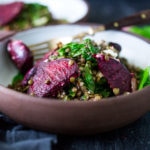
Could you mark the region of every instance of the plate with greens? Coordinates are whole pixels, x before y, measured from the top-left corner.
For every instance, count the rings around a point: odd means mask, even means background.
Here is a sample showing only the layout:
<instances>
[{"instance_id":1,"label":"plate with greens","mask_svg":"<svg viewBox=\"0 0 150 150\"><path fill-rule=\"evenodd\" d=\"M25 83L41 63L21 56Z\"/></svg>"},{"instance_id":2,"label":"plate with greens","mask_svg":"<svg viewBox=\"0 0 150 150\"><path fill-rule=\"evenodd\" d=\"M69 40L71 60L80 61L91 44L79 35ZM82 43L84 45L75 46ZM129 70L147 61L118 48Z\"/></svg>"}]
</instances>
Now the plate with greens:
<instances>
[{"instance_id":1,"label":"plate with greens","mask_svg":"<svg viewBox=\"0 0 150 150\"><path fill-rule=\"evenodd\" d=\"M34 27L42 26L52 24L60 24L73 23L81 21L85 19L88 13L89 9L88 5L87 5L86 1L82 0L63 0L65 1L58 0L52 1L54 0L47 1L49 0L19 0L21 1L13 0L8 0L4 1L0 1L0 28L3 29L10 30L14 30L18 31L28 29ZM68 7L65 6L70 6Z\"/></svg>"},{"instance_id":2,"label":"plate with greens","mask_svg":"<svg viewBox=\"0 0 150 150\"><path fill-rule=\"evenodd\" d=\"M0 111L8 116L15 121L32 128L55 133L76 134L93 134L108 131L122 127L136 120L149 111L150 107L149 97L150 95L149 89L150 79L150 62L148 58L150 53L150 46L147 41L125 32L110 30L101 32L91 37L86 37L80 41L72 41L65 43L58 43L54 49L52 49L47 53L38 61L34 61L34 56L28 46L34 44L59 37L69 37L81 32L86 31L91 27L88 25L60 25L41 27L18 33L10 38L0 42L1 50L0 67L2 71L0 77Z\"/></svg>"}]
</instances>

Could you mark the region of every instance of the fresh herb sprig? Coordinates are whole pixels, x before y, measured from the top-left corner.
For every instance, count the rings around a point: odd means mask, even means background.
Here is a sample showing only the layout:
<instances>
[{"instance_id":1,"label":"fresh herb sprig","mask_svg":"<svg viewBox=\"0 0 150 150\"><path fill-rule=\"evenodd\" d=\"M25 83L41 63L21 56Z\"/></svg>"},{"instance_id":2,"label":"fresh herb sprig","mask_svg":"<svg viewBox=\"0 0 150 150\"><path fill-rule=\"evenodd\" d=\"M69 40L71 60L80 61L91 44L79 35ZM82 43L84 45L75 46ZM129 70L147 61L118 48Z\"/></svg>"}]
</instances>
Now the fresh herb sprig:
<instances>
[{"instance_id":1,"label":"fresh herb sprig","mask_svg":"<svg viewBox=\"0 0 150 150\"><path fill-rule=\"evenodd\" d=\"M95 46L93 41L89 39L84 39L82 43L76 42L71 42L65 45L61 48L60 48L58 52L61 57L63 56L64 57L72 58L76 58L80 56L84 58L85 60L90 61L94 61L95 59L93 58L93 54L99 53L100 51L100 50L96 45Z\"/></svg>"}]
</instances>

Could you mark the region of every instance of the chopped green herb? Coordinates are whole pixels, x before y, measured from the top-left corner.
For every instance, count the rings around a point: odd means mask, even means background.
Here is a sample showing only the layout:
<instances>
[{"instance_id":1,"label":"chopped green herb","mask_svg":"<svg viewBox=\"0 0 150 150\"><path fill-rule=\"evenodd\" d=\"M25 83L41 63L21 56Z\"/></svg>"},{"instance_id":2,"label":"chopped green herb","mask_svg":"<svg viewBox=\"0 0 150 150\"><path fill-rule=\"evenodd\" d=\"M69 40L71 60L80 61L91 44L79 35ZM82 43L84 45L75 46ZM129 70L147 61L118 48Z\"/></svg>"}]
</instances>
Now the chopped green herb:
<instances>
[{"instance_id":1,"label":"chopped green herb","mask_svg":"<svg viewBox=\"0 0 150 150\"><path fill-rule=\"evenodd\" d=\"M68 57L68 58L72 57L70 58L75 58L79 56L83 57L84 59L85 57L85 60L93 61L95 60L92 56L97 53L100 52L100 48L99 50L97 46L94 46L94 45L90 39L84 39L82 43L76 42L72 42L65 45L61 48L59 50L59 52L58 50L60 56ZM69 52L66 52L66 49L69 49Z\"/></svg>"}]
</instances>

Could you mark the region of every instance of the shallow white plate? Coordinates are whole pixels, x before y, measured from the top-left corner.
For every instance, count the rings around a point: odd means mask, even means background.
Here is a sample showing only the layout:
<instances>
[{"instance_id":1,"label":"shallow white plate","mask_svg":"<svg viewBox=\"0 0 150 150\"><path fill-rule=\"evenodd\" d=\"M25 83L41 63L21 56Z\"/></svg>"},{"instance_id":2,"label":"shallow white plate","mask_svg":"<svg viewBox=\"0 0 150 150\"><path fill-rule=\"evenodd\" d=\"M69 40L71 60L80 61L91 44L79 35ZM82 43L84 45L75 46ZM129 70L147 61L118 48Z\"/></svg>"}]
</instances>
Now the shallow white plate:
<instances>
[{"instance_id":1,"label":"shallow white plate","mask_svg":"<svg viewBox=\"0 0 150 150\"><path fill-rule=\"evenodd\" d=\"M83 19L87 16L89 9L89 8L86 1L82 0L20 0L18 1L22 1L26 3L31 3L35 2L41 4L46 5L49 9L55 19L62 19L66 20L70 23L74 23L79 21ZM0 3L0 4L4 4L17 1L19 0L1 0Z\"/></svg>"}]
</instances>

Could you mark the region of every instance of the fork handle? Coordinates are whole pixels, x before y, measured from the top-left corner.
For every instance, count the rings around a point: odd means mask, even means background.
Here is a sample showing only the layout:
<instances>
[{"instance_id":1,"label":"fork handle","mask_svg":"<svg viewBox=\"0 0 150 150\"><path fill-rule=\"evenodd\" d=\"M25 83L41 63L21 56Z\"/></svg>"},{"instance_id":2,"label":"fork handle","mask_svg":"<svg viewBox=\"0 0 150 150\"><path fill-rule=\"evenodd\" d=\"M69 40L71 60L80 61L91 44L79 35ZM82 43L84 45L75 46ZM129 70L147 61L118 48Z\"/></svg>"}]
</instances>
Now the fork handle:
<instances>
[{"instance_id":1,"label":"fork handle","mask_svg":"<svg viewBox=\"0 0 150 150\"><path fill-rule=\"evenodd\" d=\"M142 24L140 25L144 24L143 25L149 22L150 22L150 9L142 11L141 11L132 15L122 18L112 22L96 26L97 27L92 26L89 31L80 33L74 36L73 39L81 39L88 35L93 35L98 32L100 32L106 30L112 29L121 30L121 28L133 25L137 25Z\"/></svg>"},{"instance_id":2,"label":"fork handle","mask_svg":"<svg viewBox=\"0 0 150 150\"><path fill-rule=\"evenodd\" d=\"M126 17L123 18L112 22L104 25L105 29L105 30L110 29L121 29L123 27L128 27L126 26L145 24L150 22L150 9L146 10L145 10L134 14L130 16Z\"/></svg>"}]
</instances>

